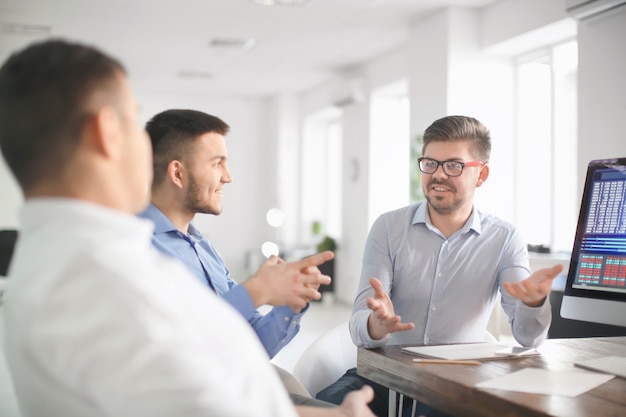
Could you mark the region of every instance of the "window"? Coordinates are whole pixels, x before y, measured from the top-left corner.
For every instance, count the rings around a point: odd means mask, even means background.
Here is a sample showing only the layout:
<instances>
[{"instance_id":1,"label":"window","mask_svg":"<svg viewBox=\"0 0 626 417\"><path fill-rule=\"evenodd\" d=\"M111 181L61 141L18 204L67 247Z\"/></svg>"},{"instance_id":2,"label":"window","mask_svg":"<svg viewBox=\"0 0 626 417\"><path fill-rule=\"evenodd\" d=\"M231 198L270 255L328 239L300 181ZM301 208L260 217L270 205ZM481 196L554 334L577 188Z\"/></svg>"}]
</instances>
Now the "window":
<instances>
[{"instance_id":1,"label":"window","mask_svg":"<svg viewBox=\"0 0 626 417\"><path fill-rule=\"evenodd\" d=\"M341 110L330 108L311 115L305 120L301 162L302 182L301 203L302 229L300 234L302 242L312 242L315 238L313 234L313 223L318 222L321 227L320 234L330 236L337 240L341 238L341 214L342 206L341 189L342 167L342 132L340 120Z\"/></svg>"},{"instance_id":2,"label":"window","mask_svg":"<svg viewBox=\"0 0 626 417\"><path fill-rule=\"evenodd\" d=\"M380 214L409 204L410 182L410 165L409 114L408 83L406 80L400 80L375 89L371 94L370 147L369 180L369 224L371 225Z\"/></svg>"},{"instance_id":3,"label":"window","mask_svg":"<svg viewBox=\"0 0 626 417\"><path fill-rule=\"evenodd\" d=\"M570 251L575 231L579 206L576 162L577 158L577 113L576 108L577 42L571 41L519 57L516 68L516 88L517 92L516 113L515 199L515 224L522 230L528 244L542 244L550 247L555 251Z\"/></svg>"}]
</instances>

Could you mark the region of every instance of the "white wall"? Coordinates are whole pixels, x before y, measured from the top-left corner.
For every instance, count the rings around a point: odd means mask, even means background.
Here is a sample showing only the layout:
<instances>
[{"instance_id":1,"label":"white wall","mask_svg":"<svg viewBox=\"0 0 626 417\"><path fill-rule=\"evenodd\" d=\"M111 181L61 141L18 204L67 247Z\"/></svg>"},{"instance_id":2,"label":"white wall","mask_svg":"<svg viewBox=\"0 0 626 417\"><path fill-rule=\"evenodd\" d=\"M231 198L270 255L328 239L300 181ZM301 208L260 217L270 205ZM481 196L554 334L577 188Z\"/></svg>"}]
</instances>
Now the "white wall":
<instances>
[{"instance_id":1,"label":"white wall","mask_svg":"<svg viewBox=\"0 0 626 417\"><path fill-rule=\"evenodd\" d=\"M578 27L579 57L578 77L579 149L578 159L579 193L581 197L587 164L592 159L619 157L626 157L626 130L623 125L626 120L626 49L623 43L626 38L626 4L618 9L580 23Z\"/></svg>"},{"instance_id":2,"label":"white wall","mask_svg":"<svg viewBox=\"0 0 626 417\"><path fill-rule=\"evenodd\" d=\"M483 47L488 47L550 25L567 17L565 0L504 0L495 3L484 9L481 13L481 43Z\"/></svg>"},{"instance_id":3,"label":"white wall","mask_svg":"<svg viewBox=\"0 0 626 417\"><path fill-rule=\"evenodd\" d=\"M343 166L344 172L342 180L343 199L342 210L342 239L339 243L336 258L337 278L335 282L337 299L343 302L351 304L356 293L360 271L360 262L366 237L369 230L368 223L369 214L368 210L369 192L369 165L370 161L369 134L370 127L369 122L370 104L366 101L345 108L342 116L343 130Z\"/></svg>"},{"instance_id":4,"label":"white wall","mask_svg":"<svg viewBox=\"0 0 626 417\"><path fill-rule=\"evenodd\" d=\"M292 95L282 95L269 101L270 107L273 111L268 121L276 126L267 138L268 145L275 141L274 149L269 149L272 154L268 156L267 164L275 165L275 179L276 189L272 192L271 181L265 189L271 194L268 202L281 209L285 215L285 224L276 231L278 238L285 247L292 247L300 244L299 232L301 223L300 199L296 198L300 191L300 180L299 169L301 165L300 158L301 151L299 114L298 99Z\"/></svg>"}]
</instances>

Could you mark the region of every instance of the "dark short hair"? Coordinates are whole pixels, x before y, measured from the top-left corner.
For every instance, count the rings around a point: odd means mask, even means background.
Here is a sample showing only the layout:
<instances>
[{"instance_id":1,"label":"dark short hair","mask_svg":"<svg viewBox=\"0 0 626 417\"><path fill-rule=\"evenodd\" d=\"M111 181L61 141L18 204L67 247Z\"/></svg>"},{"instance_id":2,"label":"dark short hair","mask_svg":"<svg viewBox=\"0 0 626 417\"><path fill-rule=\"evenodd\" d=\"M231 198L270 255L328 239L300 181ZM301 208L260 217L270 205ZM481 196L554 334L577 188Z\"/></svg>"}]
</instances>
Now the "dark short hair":
<instances>
[{"instance_id":1,"label":"dark short hair","mask_svg":"<svg viewBox=\"0 0 626 417\"><path fill-rule=\"evenodd\" d=\"M472 142L472 151L479 160L485 163L489 161L491 149L491 140L489 130L479 121L473 117L454 115L441 118L432 123L424 132L423 139L422 153L423 155L429 143L440 141L451 141L468 140Z\"/></svg>"},{"instance_id":2,"label":"dark short hair","mask_svg":"<svg viewBox=\"0 0 626 417\"><path fill-rule=\"evenodd\" d=\"M115 90L119 84L117 77L126 72L121 63L91 46L54 39L33 44L10 56L0 69L0 148L7 164L23 190L28 190L43 178L58 175L73 155L90 111L88 107L89 99L94 91Z\"/></svg>"},{"instance_id":3,"label":"dark short hair","mask_svg":"<svg viewBox=\"0 0 626 417\"><path fill-rule=\"evenodd\" d=\"M153 185L159 185L165 178L168 164L174 160L183 160L191 145L198 136L208 133L217 133L225 136L229 131L229 125L219 118L197 110L179 109L170 109L156 115L146 123L146 130L152 142L154 175L153 180Z\"/></svg>"}]
</instances>

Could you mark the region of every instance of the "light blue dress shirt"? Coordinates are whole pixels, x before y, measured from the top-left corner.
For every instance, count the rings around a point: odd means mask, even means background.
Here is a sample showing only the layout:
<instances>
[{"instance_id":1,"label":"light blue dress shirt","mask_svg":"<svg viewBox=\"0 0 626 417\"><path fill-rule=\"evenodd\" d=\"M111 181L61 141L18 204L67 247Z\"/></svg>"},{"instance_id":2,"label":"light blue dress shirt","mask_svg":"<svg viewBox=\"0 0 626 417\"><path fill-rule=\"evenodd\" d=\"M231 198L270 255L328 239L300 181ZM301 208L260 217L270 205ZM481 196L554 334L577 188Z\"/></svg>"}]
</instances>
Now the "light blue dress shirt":
<instances>
[{"instance_id":1,"label":"light blue dress shirt","mask_svg":"<svg viewBox=\"0 0 626 417\"><path fill-rule=\"evenodd\" d=\"M300 320L307 307L300 313L294 313L288 306L273 307L267 314L263 315L257 311L249 294L244 286L238 284L230 278L230 273L223 260L213 246L191 223L187 234L181 233L158 208L151 204L139 217L153 220L155 227L152 243L160 252L178 259L184 263L203 284L207 285L232 306L249 322L258 336L270 357L274 357L298 332L300 328Z\"/></svg>"},{"instance_id":2,"label":"light blue dress shirt","mask_svg":"<svg viewBox=\"0 0 626 417\"><path fill-rule=\"evenodd\" d=\"M365 244L360 282L350 322L350 330L355 344L367 347L377 347L387 344L434 344L484 342L487 325L499 291L502 296L502 306L509 319L515 339L524 346L537 346L545 340L551 320L551 310L548 298L541 307L531 308L509 295L501 284L506 281L516 282L527 278L530 274L526 244L514 226L495 217L473 209L471 216L462 228L447 238L431 223L425 201L380 215L373 225ZM380 340L372 340L367 331L367 320L371 311L366 304L366 299L374 294L368 281L370 277L377 277L392 300L396 314L401 316L403 322L414 322L414 330L394 333Z\"/></svg>"}]
</instances>

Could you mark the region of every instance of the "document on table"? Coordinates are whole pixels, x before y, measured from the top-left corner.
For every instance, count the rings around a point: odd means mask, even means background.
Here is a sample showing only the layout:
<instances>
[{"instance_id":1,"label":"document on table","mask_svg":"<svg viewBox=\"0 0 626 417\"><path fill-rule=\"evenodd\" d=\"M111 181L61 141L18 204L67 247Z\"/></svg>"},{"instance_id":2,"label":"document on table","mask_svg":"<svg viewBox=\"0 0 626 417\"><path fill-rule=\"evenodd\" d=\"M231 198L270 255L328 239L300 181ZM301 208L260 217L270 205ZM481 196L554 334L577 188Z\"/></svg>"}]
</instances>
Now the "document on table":
<instances>
[{"instance_id":1,"label":"document on table","mask_svg":"<svg viewBox=\"0 0 626 417\"><path fill-rule=\"evenodd\" d=\"M476 388L493 389L530 393L574 397L592 389L614 378L613 375L582 371L551 371L543 369L533 368L528 368L500 377L476 384Z\"/></svg>"},{"instance_id":2,"label":"document on table","mask_svg":"<svg viewBox=\"0 0 626 417\"><path fill-rule=\"evenodd\" d=\"M452 344L444 345L412 346L400 348L405 352L431 358L451 360L478 360L501 359L537 355L540 353L534 349L524 354L518 355L497 354L496 352L511 346L496 343L486 342L479 343Z\"/></svg>"}]
</instances>

